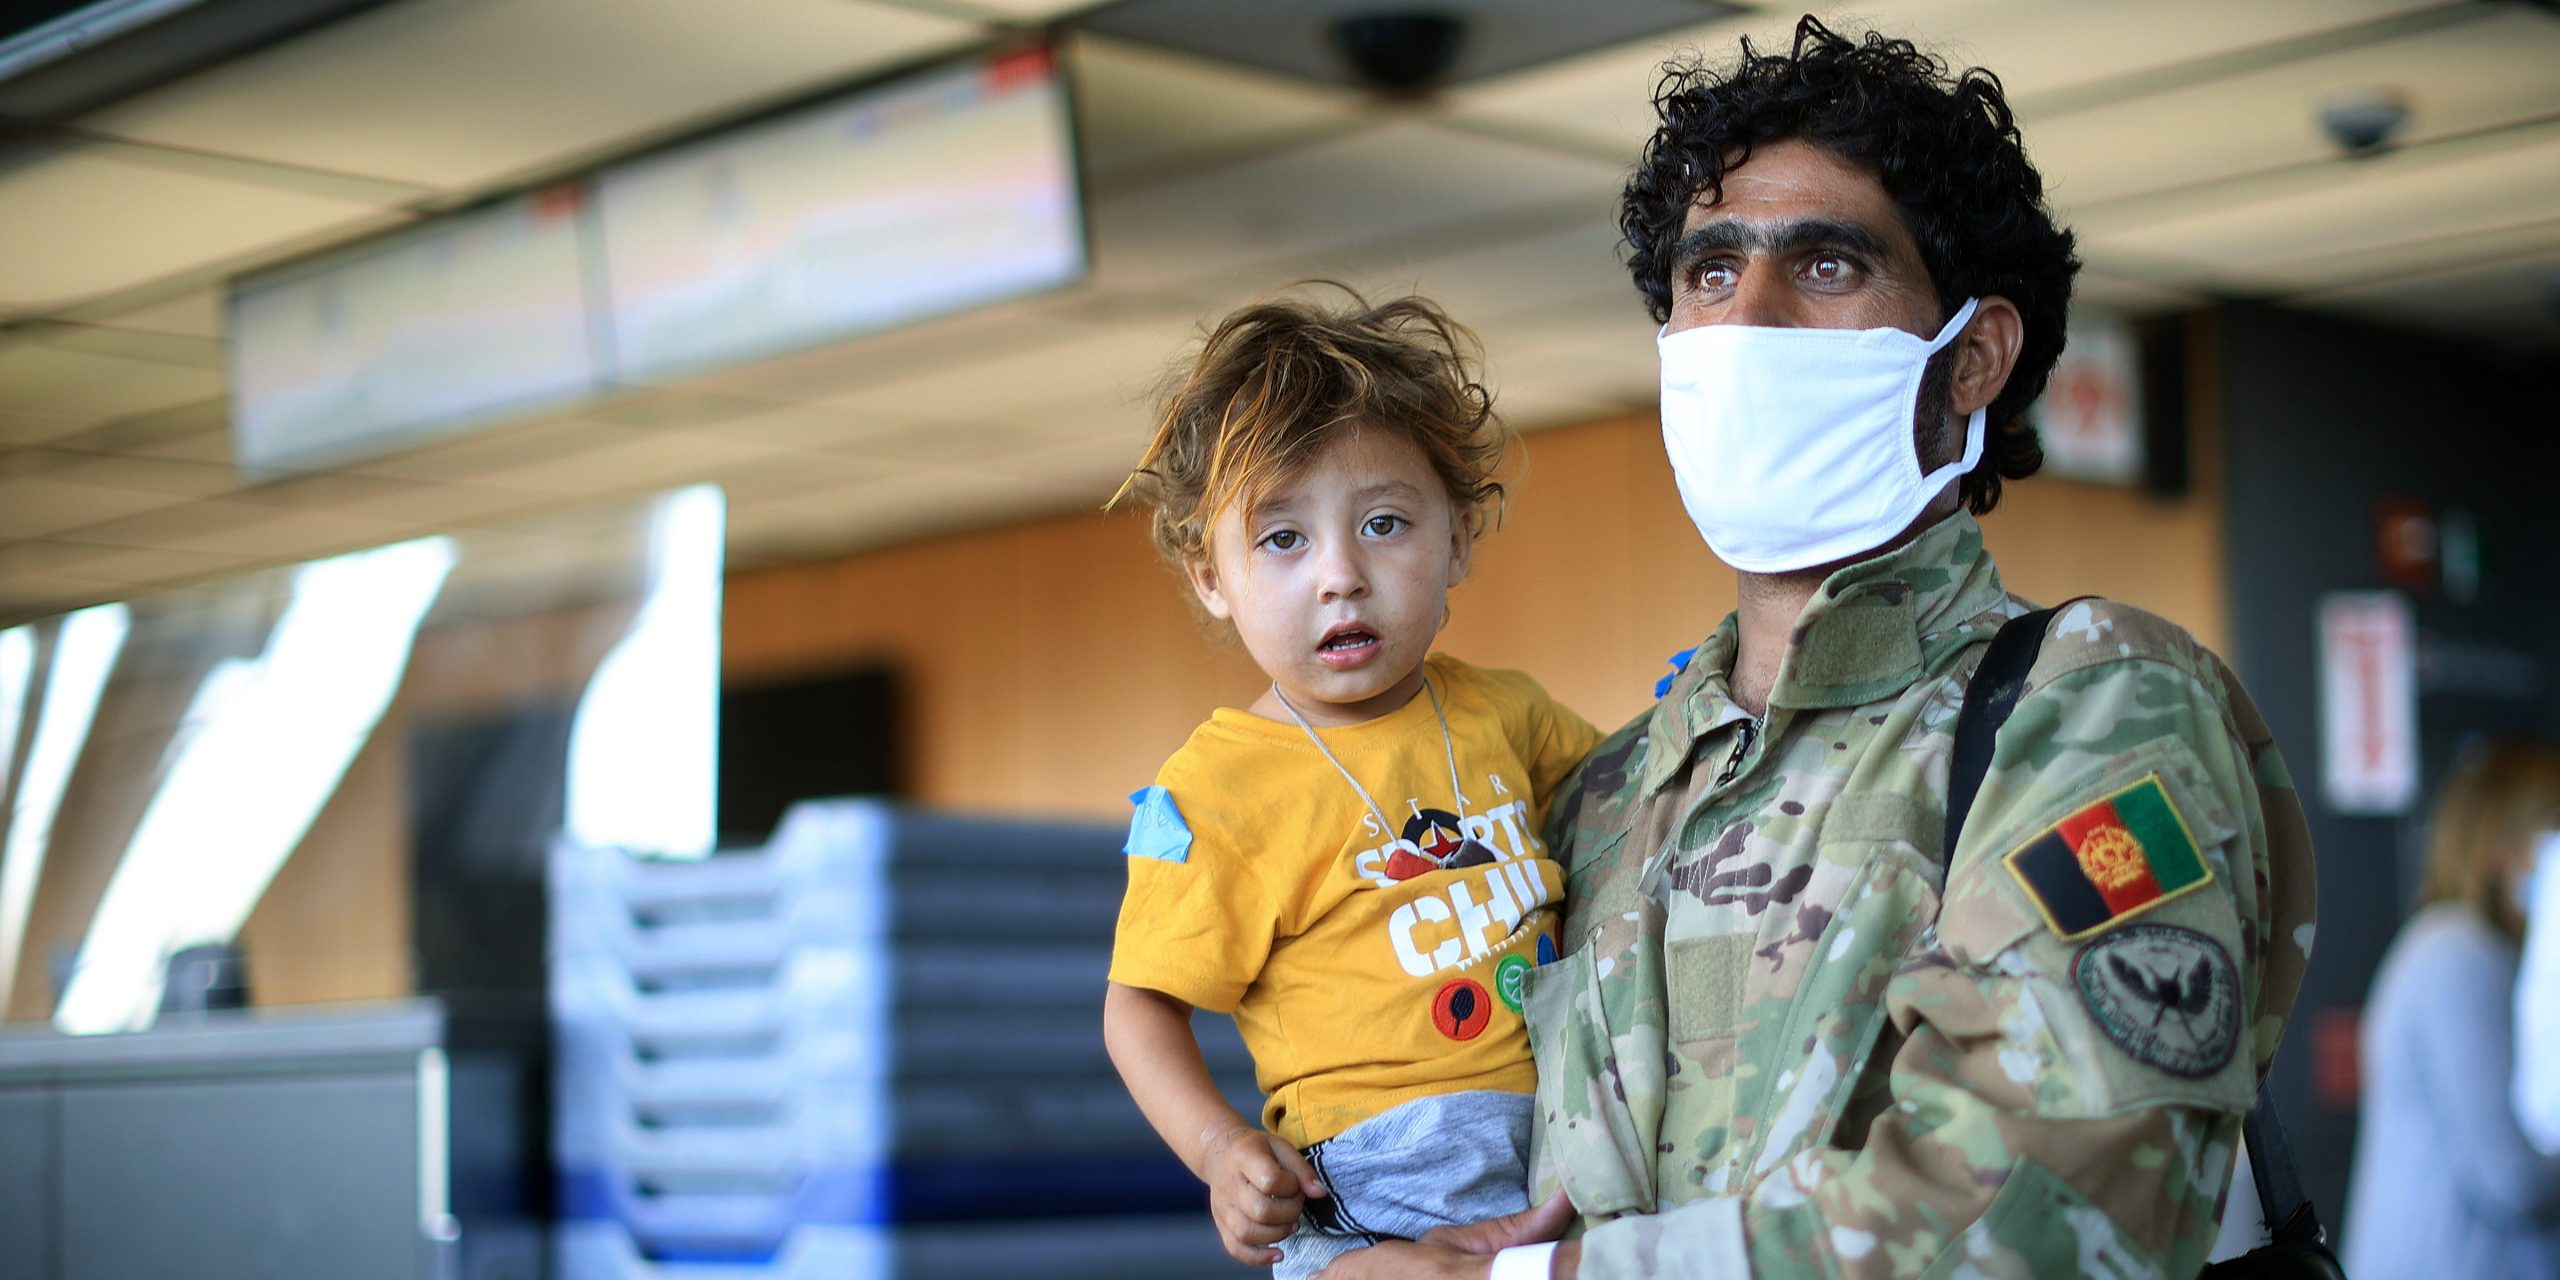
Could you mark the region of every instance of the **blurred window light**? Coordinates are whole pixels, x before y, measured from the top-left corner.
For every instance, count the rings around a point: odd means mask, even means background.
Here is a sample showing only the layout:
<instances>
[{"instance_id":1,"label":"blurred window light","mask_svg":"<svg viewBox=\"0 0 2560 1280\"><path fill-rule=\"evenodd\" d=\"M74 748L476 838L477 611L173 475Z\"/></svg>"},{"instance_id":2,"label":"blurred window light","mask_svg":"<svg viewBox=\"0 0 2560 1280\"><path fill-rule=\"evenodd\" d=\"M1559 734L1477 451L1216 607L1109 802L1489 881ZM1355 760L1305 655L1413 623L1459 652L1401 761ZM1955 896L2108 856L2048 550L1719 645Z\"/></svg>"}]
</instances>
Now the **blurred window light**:
<instances>
[{"instance_id":1,"label":"blurred window light","mask_svg":"<svg viewBox=\"0 0 2560 1280\"><path fill-rule=\"evenodd\" d=\"M449 539L428 538L308 564L295 572L289 601L258 658L221 663L199 688L157 791L150 799L93 919L55 1020L58 1029L79 1035L149 1026L157 1010L169 955L181 947L233 939L278 870L296 849L381 719L405 674L416 631L457 559Z\"/></svg>"},{"instance_id":2,"label":"blurred window light","mask_svg":"<svg viewBox=\"0 0 2560 1280\"><path fill-rule=\"evenodd\" d=\"M35 733L13 790L5 844L0 846L0 1011L14 988L26 922L49 848L54 821L75 765L90 732L103 689L125 641L131 620L124 605L109 604L69 614L58 626ZM0 781L10 776L8 753L18 739L36 649L32 628L21 626L0 634L0 731Z\"/></svg>"},{"instance_id":3,"label":"blurred window light","mask_svg":"<svg viewBox=\"0 0 2560 1280\"><path fill-rule=\"evenodd\" d=\"M629 631L600 662L575 712L569 739L565 810L566 836L576 844L672 857L703 857L715 845L722 568L725 542L725 497L716 486L680 489L661 499L650 517L648 586Z\"/></svg>"}]
</instances>

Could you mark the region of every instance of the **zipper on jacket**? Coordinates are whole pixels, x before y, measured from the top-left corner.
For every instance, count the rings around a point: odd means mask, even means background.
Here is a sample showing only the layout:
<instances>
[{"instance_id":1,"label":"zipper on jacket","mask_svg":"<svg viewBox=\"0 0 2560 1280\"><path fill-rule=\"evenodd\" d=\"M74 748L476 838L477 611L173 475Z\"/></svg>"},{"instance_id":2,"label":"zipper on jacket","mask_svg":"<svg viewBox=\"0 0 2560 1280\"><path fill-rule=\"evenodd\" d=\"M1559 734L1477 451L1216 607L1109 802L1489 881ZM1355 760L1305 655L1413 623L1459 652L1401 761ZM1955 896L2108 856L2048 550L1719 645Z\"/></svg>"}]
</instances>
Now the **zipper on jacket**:
<instances>
[{"instance_id":1,"label":"zipper on jacket","mask_svg":"<svg viewBox=\"0 0 2560 1280\"><path fill-rule=\"evenodd\" d=\"M1740 771L1746 756L1756 739L1759 729L1759 722L1755 719L1747 719L1739 722L1736 744L1722 771L1717 777L1714 785L1721 786L1733 781Z\"/></svg>"}]
</instances>

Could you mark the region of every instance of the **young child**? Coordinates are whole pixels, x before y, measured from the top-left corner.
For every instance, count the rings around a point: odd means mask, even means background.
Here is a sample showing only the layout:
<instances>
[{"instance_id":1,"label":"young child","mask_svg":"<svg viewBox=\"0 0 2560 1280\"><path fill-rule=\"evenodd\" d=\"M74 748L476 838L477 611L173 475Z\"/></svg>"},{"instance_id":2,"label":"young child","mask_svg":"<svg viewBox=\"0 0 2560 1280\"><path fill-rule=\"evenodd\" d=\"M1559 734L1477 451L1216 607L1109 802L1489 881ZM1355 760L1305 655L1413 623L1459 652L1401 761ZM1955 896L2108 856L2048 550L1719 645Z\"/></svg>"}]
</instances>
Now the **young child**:
<instances>
[{"instance_id":1,"label":"young child","mask_svg":"<svg viewBox=\"0 0 2560 1280\"><path fill-rule=\"evenodd\" d=\"M1548 794L1598 739L1595 729L1519 673L1484 671L1429 650L1502 488L1492 475L1508 442L1462 352L1473 336L1419 297L1370 306L1350 290L1338 308L1279 297L1229 315L1164 403L1157 435L1120 495L1152 507L1154 538L1213 618L1228 623L1272 683L1248 710L1217 709L1139 794L1104 1018L1113 1063L1154 1128L1210 1188L1213 1218L1232 1256L1303 1278L1351 1248L1526 1209L1526 1148L1535 1078L1519 1008L1523 974L1552 957L1562 874L1537 838ZM1234 1014L1266 1095L1260 1130L1236 1114L1213 1086L1189 1027L1193 1007Z\"/></svg>"}]
</instances>

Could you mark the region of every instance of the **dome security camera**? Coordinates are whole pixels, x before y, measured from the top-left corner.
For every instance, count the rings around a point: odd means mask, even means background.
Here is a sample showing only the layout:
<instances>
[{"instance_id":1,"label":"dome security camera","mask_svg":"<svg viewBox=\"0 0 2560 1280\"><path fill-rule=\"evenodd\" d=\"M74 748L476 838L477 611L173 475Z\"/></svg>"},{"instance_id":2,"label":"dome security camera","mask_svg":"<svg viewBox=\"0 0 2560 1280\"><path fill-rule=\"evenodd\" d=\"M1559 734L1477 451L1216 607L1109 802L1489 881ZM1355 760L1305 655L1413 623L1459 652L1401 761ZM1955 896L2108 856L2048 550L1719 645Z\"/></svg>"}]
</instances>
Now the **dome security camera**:
<instances>
[{"instance_id":1,"label":"dome security camera","mask_svg":"<svg viewBox=\"0 0 2560 1280\"><path fill-rule=\"evenodd\" d=\"M2408 104L2400 94L2384 88L2335 95L2323 102L2318 116L2324 132L2352 158L2368 157L2386 151L2409 118Z\"/></svg>"},{"instance_id":2,"label":"dome security camera","mask_svg":"<svg viewBox=\"0 0 2560 1280\"><path fill-rule=\"evenodd\" d=\"M1420 92L1441 78L1456 60L1467 30L1462 20L1445 14L1419 11L1392 11L1349 16L1335 21L1329 30L1333 41L1362 81L1385 92L1407 94Z\"/></svg>"}]
</instances>

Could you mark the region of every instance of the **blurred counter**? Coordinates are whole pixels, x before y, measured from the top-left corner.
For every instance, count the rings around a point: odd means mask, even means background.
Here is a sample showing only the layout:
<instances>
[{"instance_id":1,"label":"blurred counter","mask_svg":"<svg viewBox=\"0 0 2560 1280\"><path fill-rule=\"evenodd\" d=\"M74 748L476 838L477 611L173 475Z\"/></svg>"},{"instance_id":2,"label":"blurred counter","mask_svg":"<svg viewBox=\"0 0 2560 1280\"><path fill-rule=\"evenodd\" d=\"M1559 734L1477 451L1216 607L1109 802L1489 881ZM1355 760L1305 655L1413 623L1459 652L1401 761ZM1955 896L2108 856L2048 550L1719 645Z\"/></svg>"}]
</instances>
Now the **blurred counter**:
<instances>
[{"instance_id":1,"label":"blurred counter","mask_svg":"<svg viewBox=\"0 0 2560 1280\"><path fill-rule=\"evenodd\" d=\"M143 1033L66 1037L40 1024L0 1025L0 1274L32 1280L251 1280L362 1276L430 1280L534 1280L541 1275L544 1100L540 1007L460 1010L440 1000L171 1014Z\"/></svg>"}]
</instances>

